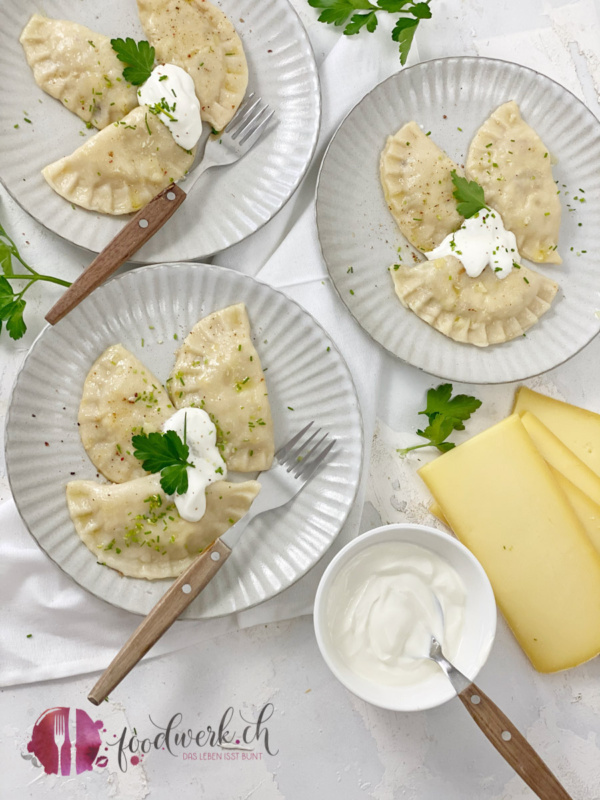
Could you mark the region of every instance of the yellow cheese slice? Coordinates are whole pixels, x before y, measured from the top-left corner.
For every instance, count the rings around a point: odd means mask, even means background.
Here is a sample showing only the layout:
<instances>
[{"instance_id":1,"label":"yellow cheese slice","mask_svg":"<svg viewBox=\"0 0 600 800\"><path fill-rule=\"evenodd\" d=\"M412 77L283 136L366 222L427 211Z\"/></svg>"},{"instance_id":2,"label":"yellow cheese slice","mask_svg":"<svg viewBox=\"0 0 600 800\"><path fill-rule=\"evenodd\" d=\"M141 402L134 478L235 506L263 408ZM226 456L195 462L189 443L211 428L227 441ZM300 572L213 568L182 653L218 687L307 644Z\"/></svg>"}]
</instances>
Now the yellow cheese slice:
<instances>
[{"instance_id":1,"label":"yellow cheese slice","mask_svg":"<svg viewBox=\"0 0 600 800\"><path fill-rule=\"evenodd\" d=\"M551 471L558 484L563 491L592 543L600 555L600 506L592 501L589 497L557 470L550 466ZM439 504L434 500L430 505L428 510L442 523L450 527Z\"/></svg>"},{"instance_id":2,"label":"yellow cheese slice","mask_svg":"<svg viewBox=\"0 0 600 800\"><path fill-rule=\"evenodd\" d=\"M600 555L600 505L591 500L589 496L583 492L563 475L563 474L551 466L551 470L558 484L563 491L574 510L589 538Z\"/></svg>"},{"instance_id":3,"label":"yellow cheese slice","mask_svg":"<svg viewBox=\"0 0 600 800\"><path fill-rule=\"evenodd\" d=\"M585 464L556 436L535 416L530 412L526 412L521 415L521 420L538 451L547 462L581 490L594 502L600 504L600 478Z\"/></svg>"},{"instance_id":4,"label":"yellow cheese slice","mask_svg":"<svg viewBox=\"0 0 600 800\"><path fill-rule=\"evenodd\" d=\"M582 408L576 407L533 391L525 387L520 387L516 395L514 412L521 414L526 411L530 411L592 470L600 477L600 415Z\"/></svg>"},{"instance_id":5,"label":"yellow cheese slice","mask_svg":"<svg viewBox=\"0 0 600 800\"><path fill-rule=\"evenodd\" d=\"M582 664L600 652L600 558L545 461L537 451L518 415L514 414L421 468L419 473L431 491L454 532L481 562L492 584L498 604L514 634L535 668L542 672L552 672Z\"/></svg>"}]
</instances>

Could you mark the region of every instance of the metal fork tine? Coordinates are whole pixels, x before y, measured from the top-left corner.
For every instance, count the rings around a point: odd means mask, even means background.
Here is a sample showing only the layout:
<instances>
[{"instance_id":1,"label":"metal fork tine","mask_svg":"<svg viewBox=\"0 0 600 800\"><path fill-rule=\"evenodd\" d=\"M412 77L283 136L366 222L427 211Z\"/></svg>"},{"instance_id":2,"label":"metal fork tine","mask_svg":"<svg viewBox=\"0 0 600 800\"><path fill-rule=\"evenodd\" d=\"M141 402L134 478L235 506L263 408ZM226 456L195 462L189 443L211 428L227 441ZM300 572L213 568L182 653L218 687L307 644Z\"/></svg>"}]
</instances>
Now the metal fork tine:
<instances>
[{"instance_id":1,"label":"metal fork tine","mask_svg":"<svg viewBox=\"0 0 600 800\"><path fill-rule=\"evenodd\" d=\"M241 112L238 112L229 124L228 133L239 133L239 128L251 119L256 108L261 102L262 98L259 97Z\"/></svg>"},{"instance_id":2,"label":"metal fork tine","mask_svg":"<svg viewBox=\"0 0 600 800\"><path fill-rule=\"evenodd\" d=\"M257 139L261 136L264 129L274 114L274 110L271 110L267 117L263 118L262 120L254 130L249 132L242 137L239 142L240 145L244 145L253 135Z\"/></svg>"},{"instance_id":3,"label":"metal fork tine","mask_svg":"<svg viewBox=\"0 0 600 800\"><path fill-rule=\"evenodd\" d=\"M282 461L286 456L289 451L306 433L311 427L315 423L312 421L304 427L304 428L277 451L276 456L278 462L282 464Z\"/></svg>"},{"instance_id":4,"label":"metal fork tine","mask_svg":"<svg viewBox=\"0 0 600 800\"><path fill-rule=\"evenodd\" d=\"M252 133L258 124L260 119L265 113L269 111L269 106L264 106L245 122L238 126L232 136L234 140L238 137L243 136L247 133Z\"/></svg>"},{"instance_id":5,"label":"metal fork tine","mask_svg":"<svg viewBox=\"0 0 600 800\"><path fill-rule=\"evenodd\" d=\"M337 442L334 438L323 450L311 459L300 463L297 471L295 477L300 478L305 481L309 480L317 469L323 462ZM317 447L319 447L326 437L323 438Z\"/></svg>"}]
</instances>

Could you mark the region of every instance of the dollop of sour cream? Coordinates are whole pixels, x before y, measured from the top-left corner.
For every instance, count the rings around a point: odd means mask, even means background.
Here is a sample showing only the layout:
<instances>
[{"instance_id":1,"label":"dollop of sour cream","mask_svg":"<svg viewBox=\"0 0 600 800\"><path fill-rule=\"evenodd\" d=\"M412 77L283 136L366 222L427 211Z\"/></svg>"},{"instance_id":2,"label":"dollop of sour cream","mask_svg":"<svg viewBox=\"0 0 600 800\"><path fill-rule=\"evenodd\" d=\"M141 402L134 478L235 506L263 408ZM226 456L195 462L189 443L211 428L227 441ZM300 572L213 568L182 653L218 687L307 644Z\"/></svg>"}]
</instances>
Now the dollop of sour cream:
<instances>
[{"instance_id":1,"label":"dollop of sour cream","mask_svg":"<svg viewBox=\"0 0 600 800\"><path fill-rule=\"evenodd\" d=\"M189 447L189 461L194 467L187 467L188 481L188 489L185 493L172 496L180 516L187 521L198 522L206 513L206 489L209 484L226 478L227 472L226 465L216 445L216 427L204 410L196 408L185 408L177 411L163 425L163 431L174 430Z\"/></svg>"},{"instance_id":2,"label":"dollop of sour cream","mask_svg":"<svg viewBox=\"0 0 600 800\"><path fill-rule=\"evenodd\" d=\"M431 662L413 656L428 653L432 633L443 645L445 654L451 659L456 655L463 628L466 594L462 581L452 566L432 551L411 543L390 542L373 545L361 552L341 569L330 589L327 608L330 639L346 666L355 673L375 683L389 685L407 685L420 683L440 669ZM443 610L442 620L435 597Z\"/></svg>"},{"instance_id":3,"label":"dollop of sour cream","mask_svg":"<svg viewBox=\"0 0 600 800\"><path fill-rule=\"evenodd\" d=\"M513 262L519 263L520 258L515 235L505 228L500 214L493 209L480 211L472 217L465 220L459 229L446 237L435 249L425 254L428 261L445 256L452 255L461 261L468 275L473 278L477 278L488 264L499 279L506 278L513 268Z\"/></svg>"},{"instance_id":4,"label":"dollop of sour cream","mask_svg":"<svg viewBox=\"0 0 600 800\"><path fill-rule=\"evenodd\" d=\"M186 150L190 150L198 143L202 130L202 122L200 114L200 105L195 92L194 80L186 71L176 65L166 64L156 66L148 79L138 90L138 97L141 105L147 105L170 130L176 142Z\"/></svg>"}]
</instances>

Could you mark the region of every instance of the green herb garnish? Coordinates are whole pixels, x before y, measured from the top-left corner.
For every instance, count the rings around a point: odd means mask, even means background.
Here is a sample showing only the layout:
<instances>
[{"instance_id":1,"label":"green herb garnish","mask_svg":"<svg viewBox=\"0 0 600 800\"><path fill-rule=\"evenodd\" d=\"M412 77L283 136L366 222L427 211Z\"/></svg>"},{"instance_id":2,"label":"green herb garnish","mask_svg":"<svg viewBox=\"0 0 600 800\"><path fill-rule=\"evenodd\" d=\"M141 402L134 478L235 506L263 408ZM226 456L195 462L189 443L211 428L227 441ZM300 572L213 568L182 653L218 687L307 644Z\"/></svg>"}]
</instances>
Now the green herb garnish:
<instances>
[{"instance_id":1,"label":"green herb garnish","mask_svg":"<svg viewBox=\"0 0 600 800\"><path fill-rule=\"evenodd\" d=\"M50 276L40 274L27 264L21 256L15 244L0 224L0 274L0 317L0 334L4 322L9 336L15 340L20 339L25 333L27 328L23 318L26 302L23 297L29 288L38 281L45 281L67 287L71 286L70 282ZM25 281L25 287L20 291L15 291L9 281ZM14 257L24 268L26 272L21 271L15 272Z\"/></svg>"},{"instance_id":2,"label":"green herb garnish","mask_svg":"<svg viewBox=\"0 0 600 800\"><path fill-rule=\"evenodd\" d=\"M483 209L490 210L485 204L484 189L475 181L470 181L458 175L454 169L451 173L453 183L455 187L453 195L457 202L457 210L459 214L465 218L470 218Z\"/></svg>"},{"instance_id":3,"label":"green herb garnish","mask_svg":"<svg viewBox=\"0 0 600 800\"><path fill-rule=\"evenodd\" d=\"M405 65L420 20L431 18L430 0L419 2L412 0L378 0L374 2L367 0L308 0L309 6L323 10L317 20L324 23L339 26L345 25L343 33L348 36L358 34L364 27L369 32L374 32L378 24L377 12L399 13L404 14L397 21L392 31L392 39L399 44L400 60L401 64Z\"/></svg>"},{"instance_id":4,"label":"green herb garnish","mask_svg":"<svg viewBox=\"0 0 600 800\"><path fill-rule=\"evenodd\" d=\"M188 461L189 455L189 446L181 440L176 431L170 431L163 432L155 432L148 434L139 434L132 437L132 443L135 448L133 455L142 461L142 467L147 471L153 473L161 473L161 486L167 495L182 494L188 490L188 482L187 467L194 466Z\"/></svg>"},{"instance_id":5,"label":"green herb garnish","mask_svg":"<svg viewBox=\"0 0 600 800\"><path fill-rule=\"evenodd\" d=\"M464 430L464 423L481 405L481 401L474 397L466 395L458 395L451 397L453 388L452 384L443 384L428 391L426 409L418 413L428 416L429 425L423 430L417 430L418 435L430 441L427 443L397 450L401 456L405 456L410 451L434 445L440 452L444 453L454 448L455 444L446 440L454 430Z\"/></svg>"},{"instance_id":6,"label":"green herb garnish","mask_svg":"<svg viewBox=\"0 0 600 800\"><path fill-rule=\"evenodd\" d=\"M119 38L111 40L111 45L117 56L120 61L127 65L123 71L123 77L133 85L141 85L149 78L154 65L155 55L155 49L145 40L136 43L132 38L129 37L125 40Z\"/></svg>"}]
</instances>

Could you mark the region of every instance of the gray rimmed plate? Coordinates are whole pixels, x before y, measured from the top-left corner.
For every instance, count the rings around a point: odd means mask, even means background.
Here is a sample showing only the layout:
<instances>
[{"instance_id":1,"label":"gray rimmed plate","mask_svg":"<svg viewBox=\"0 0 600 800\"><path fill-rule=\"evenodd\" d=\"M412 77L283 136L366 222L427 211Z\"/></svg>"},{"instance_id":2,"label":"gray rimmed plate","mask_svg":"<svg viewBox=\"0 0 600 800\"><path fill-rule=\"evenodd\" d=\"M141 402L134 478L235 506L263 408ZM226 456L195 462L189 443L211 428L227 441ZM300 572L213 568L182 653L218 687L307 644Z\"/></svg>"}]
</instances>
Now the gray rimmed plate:
<instances>
[{"instance_id":1,"label":"gray rimmed plate","mask_svg":"<svg viewBox=\"0 0 600 800\"><path fill-rule=\"evenodd\" d=\"M393 75L364 97L342 122L330 144L321 167L317 191L317 222L322 252L337 292L359 323L383 347L406 362L445 379L476 383L500 383L522 380L556 367L582 349L600 331L600 284L595 260L600 248L600 171L600 123L572 93L542 74L512 63L482 58L460 57L424 62ZM483 349L449 340L402 306L394 291L388 269L402 256L404 263L412 263L413 251L398 229L387 208L379 180L379 157L388 135L395 133L403 124L413 119L458 163L463 163L473 134L493 110L510 99L518 102L524 118L539 134L556 162L553 171L562 200L562 221L559 244L563 266L530 265L559 283L560 289L552 307L524 337Z\"/></svg>"},{"instance_id":2,"label":"gray rimmed plate","mask_svg":"<svg viewBox=\"0 0 600 800\"><path fill-rule=\"evenodd\" d=\"M252 152L234 166L211 170L201 177L188 200L163 230L138 252L133 260L141 264L204 258L242 240L270 220L292 195L307 169L315 149L320 123L320 94L318 74L312 49L300 19L287 0L213 0L231 19L241 37L249 65L250 85L276 112L277 122ZM22 0L4 6L0 31L0 139L0 179L19 204L40 223L76 245L98 253L127 223L129 217L112 217L73 207L47 185L40 172L44 166L76 150L94 131L87 130L83 122L36 86L18 37L32 13L41 11L54 18L72 20L111 37L144 38L134 0L106 0L101 4L57 0L41 8L37 0Z\"/></svg>"},{"instance_id":3,"label":"gray rimmed plate","mask_svg":"<svg viewBox=\"0 0 600 800\"><path fill-rule=\"evenodd\" d=\"M46 326L33 345L15 382L6 425L6 465L12 493L25 524L46 553L84 588L113 604L139 614L147 614L172 582L123 578L115 571L97 563L97 559L78 538L66 508L65 485L70 479L97 479L97 474L82 446L77 425L77 414L84 380L94 361L110 344L122 342L164 382L173 366L175 350L198 319L220 308L243 300L249 312L254 342L266 371L277 447L313 419L339 441L325 467L288 506L261 515L252 522L223 569L183 615L189 618L208 618L239 611L273 597L305 574L329 548L343 525L356 494L362 462L362 422L354 384L344 360L320 325L303 309L279 291L229 269L196 264L170 264L134 270L103 285L55 327Z\"/></svg>"}]
</instances>

